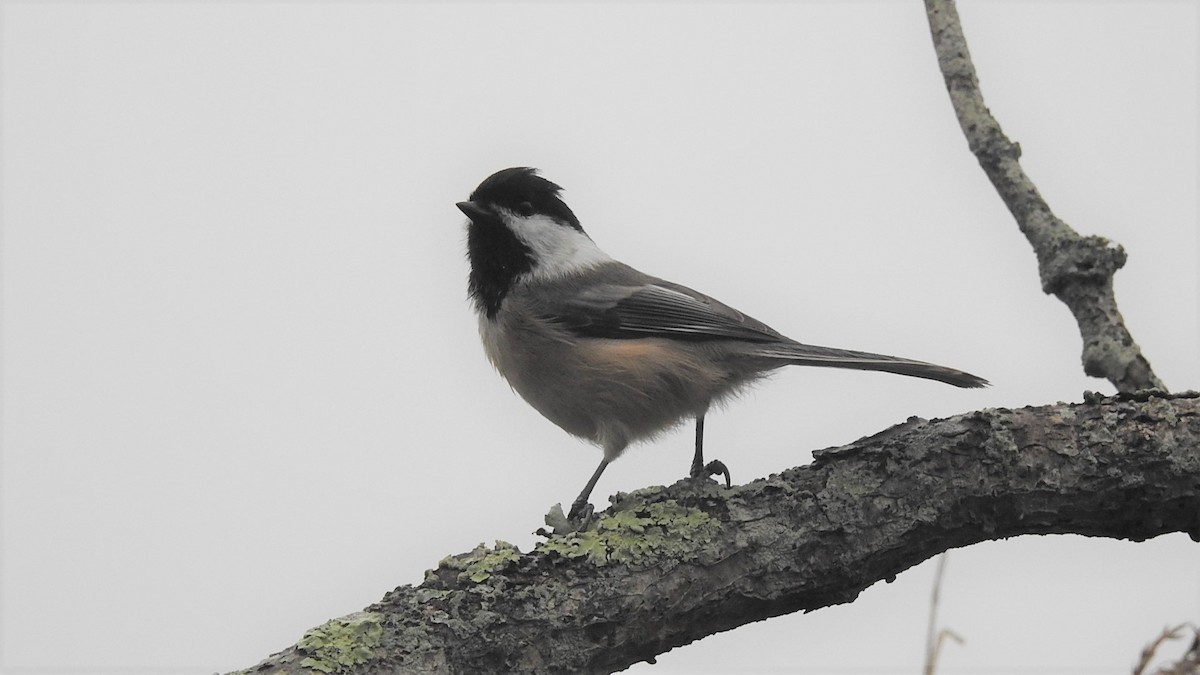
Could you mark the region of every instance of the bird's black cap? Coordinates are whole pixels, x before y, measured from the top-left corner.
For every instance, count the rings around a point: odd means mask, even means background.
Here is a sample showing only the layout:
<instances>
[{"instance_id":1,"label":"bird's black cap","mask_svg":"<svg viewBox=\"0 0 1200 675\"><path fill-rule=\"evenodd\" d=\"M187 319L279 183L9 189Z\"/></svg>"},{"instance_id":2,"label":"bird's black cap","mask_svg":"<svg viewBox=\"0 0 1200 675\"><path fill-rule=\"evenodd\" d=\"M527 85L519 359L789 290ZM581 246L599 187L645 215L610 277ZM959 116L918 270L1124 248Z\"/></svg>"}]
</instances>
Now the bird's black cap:
<instances>
[{"instance_id":1,"label":"bird's black cap","mask_svg":"<svg viewBox=\"0 0 1200 675\"><path fill-rule=\"evenodd\" d=\"M513 167L496 172L484 180L470 195L470 202L478 206L493 204L520 215L544 214L582 232L582 227L573 212L560 198L560 186L538 175L536 169L528 167ZM471 217L468 207L459 206Z\"/></svg>"}]
</instances>

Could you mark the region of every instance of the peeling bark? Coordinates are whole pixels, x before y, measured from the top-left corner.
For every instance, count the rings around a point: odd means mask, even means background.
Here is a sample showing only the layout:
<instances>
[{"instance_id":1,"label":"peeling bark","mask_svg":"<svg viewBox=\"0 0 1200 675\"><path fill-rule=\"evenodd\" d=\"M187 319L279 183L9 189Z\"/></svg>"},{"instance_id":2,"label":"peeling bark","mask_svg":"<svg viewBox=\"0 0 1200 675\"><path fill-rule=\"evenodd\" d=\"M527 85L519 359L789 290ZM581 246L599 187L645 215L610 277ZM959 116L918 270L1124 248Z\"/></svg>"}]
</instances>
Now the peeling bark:
<instances>
[{"instance_id":1,"label":"peeling bark","mask_svg":"<svg viewBox=\"0 0 1200 675\"><path fill-rule=\"evenodd\" d=\"M708 635L773 616L853 601L865 589L948 549L1017 535L1069 533L1140 541L1169 532L1185 532L1200 541L1200 393L1170 396L1156 393L1020 409L991 409L931 422L917 418L842 447L815 452L814 463L726 490L709 481L687 481L619 496L591 532L556 535L526 554L504 544L445 559L418 587L400 586L362 613L311 631L301 642L244 673L299 673L320 664L326 672L363 673L400 672L613 672ZM337 648L322 646L336 641L342 628L354 632Z\"/></svg>"}]
</instances>

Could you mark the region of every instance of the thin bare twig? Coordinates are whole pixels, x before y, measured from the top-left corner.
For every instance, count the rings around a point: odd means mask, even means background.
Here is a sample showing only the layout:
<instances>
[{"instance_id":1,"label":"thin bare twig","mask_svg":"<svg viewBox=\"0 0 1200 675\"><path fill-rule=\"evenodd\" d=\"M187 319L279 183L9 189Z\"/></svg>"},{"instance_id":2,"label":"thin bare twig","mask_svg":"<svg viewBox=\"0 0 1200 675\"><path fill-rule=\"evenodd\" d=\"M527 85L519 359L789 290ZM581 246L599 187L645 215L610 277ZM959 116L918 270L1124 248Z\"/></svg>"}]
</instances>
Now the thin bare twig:
<instances>
[{"instance_id":1,"label":"thin bare twig","mask_svg":"<svg viewBox=\"0 0 1200 675\"><path fill-rule=\"evenodd\" d=\"M924 0L938 61L955 112L970 148L1036 252L1043 291L1056 296L1067 305L1077 320L1083 342L1082 361L1086 375L1108 379L1121 393L1143 389L1165 389L1124 324L1115 299L1112 277L1126 262L1126 252L1100 236L1082 236L1055 215L1020 165L1021 147L1007 138L986 106L961 26L954 0Z\"/></svg>"},{"instance_id":2,"label":"thin bare twig","mask_svg":"<svg viewBox=\"0 0 1200 675\"><path fill-rule=\"evenodd\" d=\"M946 560L948 556L948 552L940 555L937 563L931 597L926 639L926 654L924 670L924 675L933 675L935 668L934 662L936 658L935 651L937 641L937 614L940 598L940 590L944 572Z\"/></svg>"},{"instance_id":3,"label":"thin bare twig","mask_svg":"<svg viewBox=\"0 0 1200 675\"><path fill-rule=\"evenodd\" d=\"M948 552L939 555L931 597L929 618L927 627L926 652L924 675L933 675L936 671L936 664L944 641L948 638L960 644L964 642L963 638L950 629L937 630L937 615L940 602L940 594Z\"/></svg>"},{"instance_id":4,"label":"thin bare twig","mask_svg":"<svg viewBox=\"0 0 1200 675\"><path fill-rule=\"evenodd\" d=\"M1184 633L1185 629L1191 632L1193 640L1188 650L1177 662L1165 665L1154 671L1153 675L1195 675L1200 672L1200 629L1189 623L1185 623L1171 628L1165 628L1157 638L1143 649L1138 662L1132 671L1133 675L1147 675L1146 670L1157 651L1163 643L1185 637Z\"/></svg>"}]
</instances>

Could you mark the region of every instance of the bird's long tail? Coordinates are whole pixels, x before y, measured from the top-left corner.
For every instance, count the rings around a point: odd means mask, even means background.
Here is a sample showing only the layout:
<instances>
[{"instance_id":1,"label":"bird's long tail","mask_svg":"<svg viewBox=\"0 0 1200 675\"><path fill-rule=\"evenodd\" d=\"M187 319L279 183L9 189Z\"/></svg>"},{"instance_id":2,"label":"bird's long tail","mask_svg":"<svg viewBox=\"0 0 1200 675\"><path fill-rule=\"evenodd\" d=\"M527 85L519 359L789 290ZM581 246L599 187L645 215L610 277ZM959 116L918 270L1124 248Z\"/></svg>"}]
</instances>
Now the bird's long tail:
<instances>
[{"instance_id":1,"label":"bird's long tail","mask_svg":"<svg viewBox=\"0 0 1200 675\"><path fill-rule=\"evenodd\" d=\"M790 364L887 372L908 376L934 380L965 388L985 387L990 383L985 379L959 370L925 362L878 354L817 346L792 342L756 349L754 355L786 360Z\"/></svg>"}]
</instances>

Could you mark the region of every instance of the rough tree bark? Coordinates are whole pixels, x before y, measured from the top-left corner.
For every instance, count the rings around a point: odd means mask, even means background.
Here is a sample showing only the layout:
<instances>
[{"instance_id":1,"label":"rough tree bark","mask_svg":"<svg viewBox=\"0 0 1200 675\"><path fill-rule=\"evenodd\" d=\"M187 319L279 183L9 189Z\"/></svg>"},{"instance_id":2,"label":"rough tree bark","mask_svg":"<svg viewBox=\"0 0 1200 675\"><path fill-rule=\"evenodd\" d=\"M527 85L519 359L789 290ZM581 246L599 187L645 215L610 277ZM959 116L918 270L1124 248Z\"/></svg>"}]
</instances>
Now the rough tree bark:
<instances>
[{"instance_id":1,"label":"rough tree bark","mask_svg":"<svg viewBox=\"0 0 1200 675\"><path fill-rule=\"evenodd\" d=\"M949 548L1024 534L1071 533L1139 541L1170 532L1185 532L1200 541L1200 393L1175 395L1151 394L1029 408L984 410L938 421L912 420L849 445L816 453L814 463L725 491L710 481L687 480L622 496L591 531L552 537L525 554L503 543L443 560L418 587L399 587L361 613L313 629L297 644L244 672L259 673L503 672L613 672L719 631L777 615L853 601L861 591Z\"/></svg>"}]
</instances>

